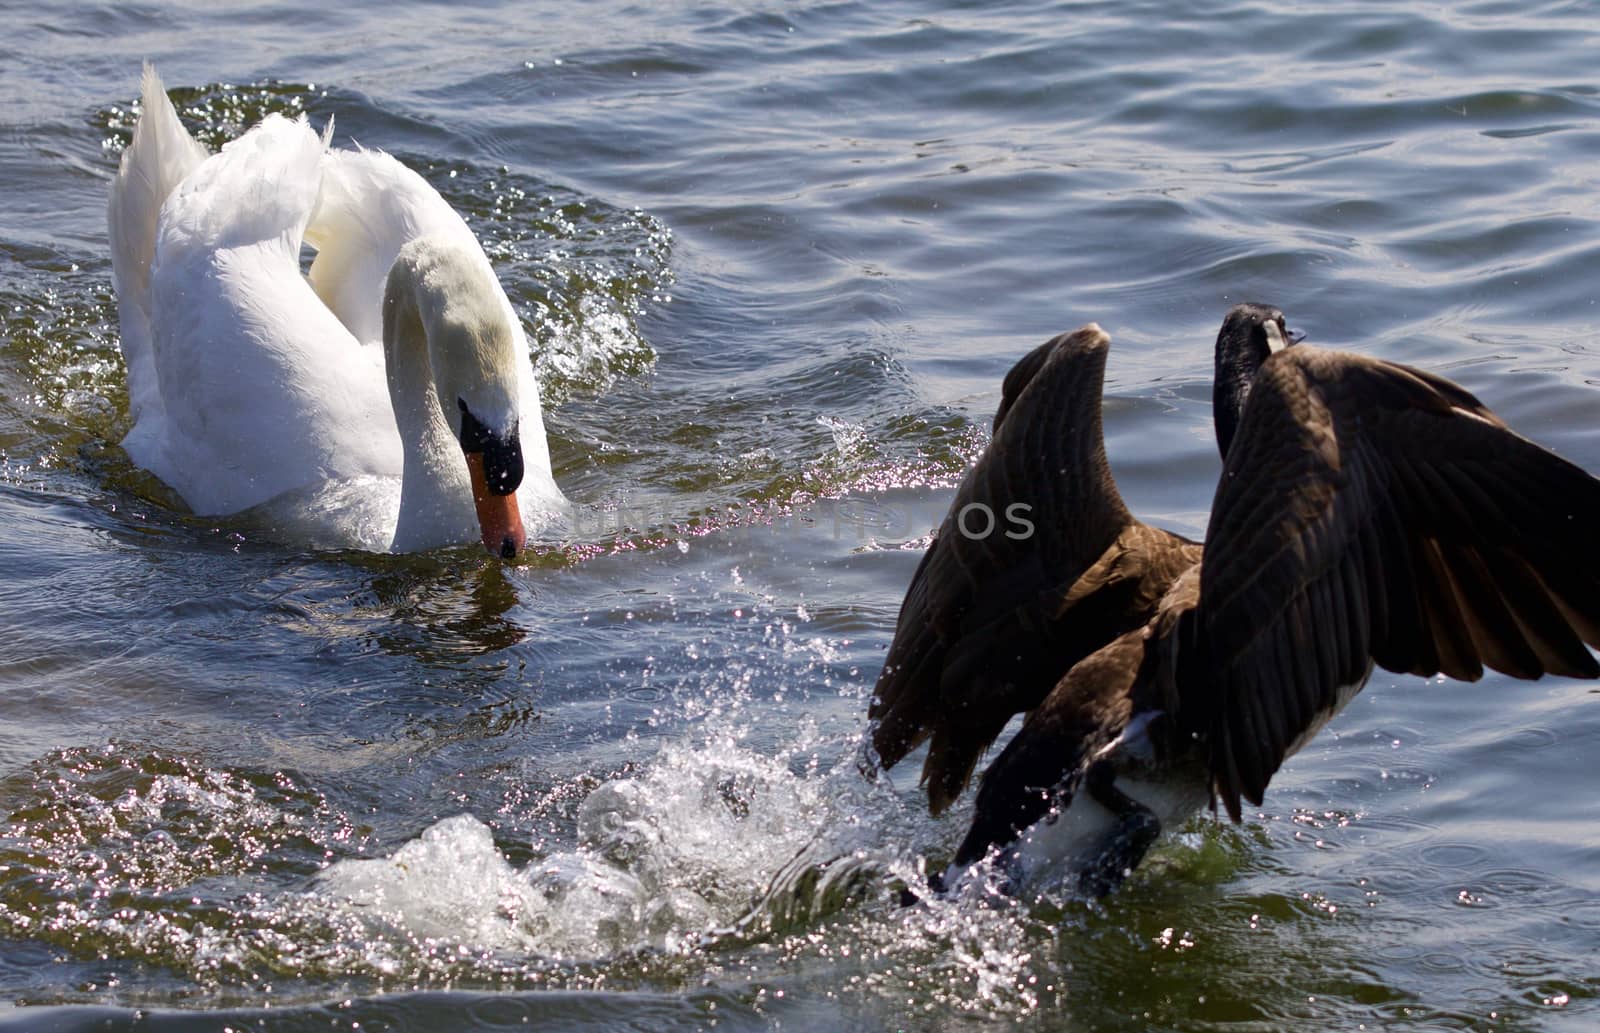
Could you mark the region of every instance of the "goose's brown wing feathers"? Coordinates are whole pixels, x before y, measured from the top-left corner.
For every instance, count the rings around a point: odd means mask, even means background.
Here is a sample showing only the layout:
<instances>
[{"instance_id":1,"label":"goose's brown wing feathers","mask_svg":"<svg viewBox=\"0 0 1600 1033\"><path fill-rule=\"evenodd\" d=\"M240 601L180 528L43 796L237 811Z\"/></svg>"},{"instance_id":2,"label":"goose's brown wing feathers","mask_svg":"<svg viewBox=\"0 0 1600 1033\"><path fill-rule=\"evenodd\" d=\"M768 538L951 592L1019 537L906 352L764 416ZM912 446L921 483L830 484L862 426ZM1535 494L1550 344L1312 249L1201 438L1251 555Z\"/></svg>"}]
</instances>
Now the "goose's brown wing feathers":
<instances>
[{"instance_id":1,"label":"goose's brown wing feathers","mask_svg":"<svg viewBox=\"0 0 1600 1033\"><path fill-rule=\"evenodd\" d=\"M933 739L924 772L932 810L939 811L961 791L975 763L1013 714L1034 707L1072 663L1127 628L1099 629L1068 603L1079 577L1103 560L1129 529L1178 540L1135 524L1111 479L1103 447L1100 411L1108 337L1092 325L1053 339L1023 358L1006 378L993 441L963 481L935 541L913 577L868 716L874 721L872 740L882 766L890 767L923 741ZM1106 563L1108 586L1128 590L1127 564ZM1019 514L1032 528L1008 519Z\"/></svg>"},{"instance_id":2,"label":"goose's brown wing feathers","mask_svg":"<svg viewBox=\"0 0 1600 1033\"><path fill-rule=\"evenodd\" d=\"M1365 357L1299 346L1272 356L1256 377L1215 498L1202 569L1199 607L1185 616L1179 658L1185 722L1209 739L1214 792L1237 820L1241 797L1257 804L1277 767L1359 687L1373 661L1391 671L1474 680L1486 665L1523 679L1553 673L1596 678L1600 668L1585 644L1600 646L1600 539L1593 522L1600 511L1600 480L1514 432L1461 387L1426 372Z\"/></svg>"}]
</instances>

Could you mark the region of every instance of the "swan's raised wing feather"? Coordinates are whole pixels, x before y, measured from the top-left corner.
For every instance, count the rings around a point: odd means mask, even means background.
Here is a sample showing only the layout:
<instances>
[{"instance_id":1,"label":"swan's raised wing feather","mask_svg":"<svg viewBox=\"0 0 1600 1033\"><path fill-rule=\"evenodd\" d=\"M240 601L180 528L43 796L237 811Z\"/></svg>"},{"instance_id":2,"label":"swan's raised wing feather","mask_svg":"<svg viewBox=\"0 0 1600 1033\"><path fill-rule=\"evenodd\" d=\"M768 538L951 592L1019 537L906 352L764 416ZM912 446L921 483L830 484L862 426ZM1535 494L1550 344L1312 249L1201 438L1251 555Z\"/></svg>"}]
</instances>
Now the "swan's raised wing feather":
<instances>
[{"instance_id":1,"label":"swan's raised wing feather","mask_svg":"<svg viewBox=\"0 0 1600 1033\"><path fill-rule=\"evenodd\" d=\"M305 230L316 208L324 143L302 117L292 120L274 112L245 134L225 145L221 153L195 166L164 203L157 233L153 277L168 254L238 248L264 243L280 244L297 262Z\"/></svg>"},{"instance_id":2,"label":"swan's raised wing feather","mask_svg":"<svg viewBox=\"0 0 1600 1033\"><path fill-rule=\"evenodd\" d=\"M156 71L148 63L144 66L141 87L141 111L129 147L124 151L108 202L107 220L121 330L121 346L128 369L130 404L135 421L146 410L160 412L161 401L151 344L150 266L154 255L161 208L168 196L209 155L206 149L185 131Z\"/></svg>"},{"instance_id":3,"label":"swan's raised wing feather","mask_svg":"<svg viewBox=\"0 0 1600 1033\"><path fill-rule=\"evenodd\" d=\"M424 236L440 236L482 256L481 246L462 218L425 179L389 154L360 147L354 150L332 149L324 154L320 169L321 178L315 213L305 232L306 242L318 251L308 274L318 295L360 342L373 343L381 341L381 303L389 273L403 245ZM484 271L492 277L487 258L483 258Z\"/></svg>"},{"instance_id":4,"label":"swan's raised wing feather","mask_svg":"<svg viewBox=\"0 0 1600 1033\"><path fill-rule=\"evenodd\" d=\"M1600 511L1600 480L1514 432L1467 392L1440 377L1381 360L1299 346L1270 357L1256 378L1218 488L1205 547L1199 607L1186 615L1180 657L1204 658L1183 670L1183 709L1207 722L1213 789L1236 820L1242 798L1258 804L1270 775L1360 686L1373 662L1396 672L1476 679L1485 665L1525 679L1548 672L1595 678L1600 667L1584 644L1600 645L1600 542L1592 522Z\"/></svg>"}]
</instances>

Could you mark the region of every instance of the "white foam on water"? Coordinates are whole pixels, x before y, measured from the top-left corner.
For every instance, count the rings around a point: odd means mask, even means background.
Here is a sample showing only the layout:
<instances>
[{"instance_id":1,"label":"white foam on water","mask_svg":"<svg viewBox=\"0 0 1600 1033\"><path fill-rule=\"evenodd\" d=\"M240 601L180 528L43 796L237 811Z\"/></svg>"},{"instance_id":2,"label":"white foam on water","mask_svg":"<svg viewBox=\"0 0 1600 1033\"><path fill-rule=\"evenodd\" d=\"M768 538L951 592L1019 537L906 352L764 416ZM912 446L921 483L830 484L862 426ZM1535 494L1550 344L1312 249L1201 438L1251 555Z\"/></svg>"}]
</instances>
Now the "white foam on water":
<instances>
[{"instance_id":1,"label":"white foam on water","mask_svg":"<svg viewBox=\"0 0 1600 1033\"><path fill-rule=\"evenodd\" d=\"M642 951L689 957L708 946L722 952L762 943L755 955L741 953L750 978L770 964L772 979L806 958L857 972L860 987L905 988L908 977L942 1006L964 1011L999 1008L1027 1013L1063 989L1036 979L1042 928L1030 915L1030 905L976 880L955 895L900 907L899 887L926 884L915 860L940 833L886 781L863 781L846 742L820 738L801 721L790 743L776 747L749 742L736 731L669 745L635 771L595 787L576 808L576 837L520 868L507 860L486 824L467 814L442 820L383 860L335 863L319 880L318 899L380 924L381 932L364 947L370 965L409 942L435 956L487 959L483 952L514 952L513 964L606 962ZM730 719L706 722L731 728Z\"/></svg>"},{"instance_id":2,"label":"white foam on water","mask_svg":"<svg viewBox=\"0 0 1600 1033\"><path fill-rule=\"evenodd\" d=\"M318 878L318 893L415 938L571 961L599 958L639 949L679 952L734 924L768 894L775 876L806 850L830 860L860 847L862 822L855 799L861 790L841 792L841 781L858 777L852 769L821 774L801 761L803 747L763 752L727 736L700 743L669 745L637 773L598 785L577 808L577 842L518 868L505 859L487 824L468 814L443 819L384 859L339 861Z\"/></svg>"},{"instance_id":3,"label":"white foam on water","mask_svg":"<svg viewBox=\"0 0 1600 1033\"><path fill-rule=\"evenodd\" d=\"M400 925L417 938L457 942L494 950L528 951L537 945L544 901L495 847L490 827L468 814L443 819L384 859L343 861L332 866L319 880L324 891L352 907Z\"/></svg>"}]
</instances>

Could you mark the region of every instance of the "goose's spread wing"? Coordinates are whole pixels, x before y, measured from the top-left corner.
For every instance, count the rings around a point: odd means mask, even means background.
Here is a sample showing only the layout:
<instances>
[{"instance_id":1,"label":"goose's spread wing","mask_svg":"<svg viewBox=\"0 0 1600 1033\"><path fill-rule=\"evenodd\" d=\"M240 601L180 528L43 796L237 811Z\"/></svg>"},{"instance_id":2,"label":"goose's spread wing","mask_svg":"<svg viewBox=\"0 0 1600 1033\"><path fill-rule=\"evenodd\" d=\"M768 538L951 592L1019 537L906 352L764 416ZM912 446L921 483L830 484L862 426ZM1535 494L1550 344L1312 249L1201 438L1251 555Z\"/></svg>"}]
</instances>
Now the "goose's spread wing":
<instances>
[{"instance_id":1,"label":"goose's spread wing","mask_svg":"<svg viewBox=\"0 0 1600 1033\"><path fill-rule=\"evenodd\" d=\"M1255 380L1217 492L1205 547L1199 607L1186 616L1185 641L1195 643L1205 670L1184 670L1184 705L1206 716L1214 791L1237 821L1241 796L1256 804L1276 768L1360 686L1373 662L1393 671L1476 680L1485 665L1524 679L1551 673L1596 678L1600 667L1584 644L1600 645L1600 539L1593 526L1600 509L1600 480L1515 433L1466 391L1438 376L1379 360L1300 346L1271 357Z\"/></svg>"},{"instance_id":2,"label":"goose's spread wing","mask_svg":"<svg viewBox=\"0 0 1600 1033\"><path fill-rule=\"evenodd\" d=\"M890 766L931 735L935 739L924 774L936 812L960 791L977 759L1014 713L1035 706L1064 670L1061 666L1038 675L1033 669L1053 662L1039 653L1069 589L1133 521L1110 478L1102 441L1100 399L1109 337L1092 325L1053 339L1023 358L1006 379L993 441L960 486L950 512L912 579L869 715L875 723L873 742L883 766Z\"/></svg>"}]
</instances>

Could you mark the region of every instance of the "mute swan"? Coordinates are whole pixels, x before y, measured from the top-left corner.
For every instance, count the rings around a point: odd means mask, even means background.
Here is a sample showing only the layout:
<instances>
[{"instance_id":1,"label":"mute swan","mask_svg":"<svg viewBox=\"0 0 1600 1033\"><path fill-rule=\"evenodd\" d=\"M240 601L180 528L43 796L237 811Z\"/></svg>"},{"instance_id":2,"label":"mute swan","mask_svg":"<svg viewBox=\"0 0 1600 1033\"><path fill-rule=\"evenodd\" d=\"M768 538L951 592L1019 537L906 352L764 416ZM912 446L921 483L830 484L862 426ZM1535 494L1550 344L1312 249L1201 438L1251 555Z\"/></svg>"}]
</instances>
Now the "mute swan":
<instances>
[{"instance_id":1,"label":"mute swan","mask_svg":"<svg viewBox=\"0 0 1600 1033\"><path fill-rule=\"evenodd\" d=\"M913 578L869 712L879 764L887 768L930 739L923 775L935 814L959 795L981 755L1016 712L1028 717L981 778L969 830L937 889L995 850L1011 867L1068 858L1082 888L1098 896L1116 888L1166 826L1216 801L1238 822L1243 800L1259 805L1272 774L1360 691L1375 664L1392 671L1476 680L1487 666L1517 678L1600 676L1600 549L1592 529L1600 510L1600 480L1511 430L1467 391L1440 376L1370 357L1300 345L1276 308L1245 303L1230 310L1215 342L1214 421L1224 464L1203 546L1140 523L1127 510L1105 460L1099 401L1110 338L1094 323L1053 339L1020 360L1005 380L992 443L961 485L940 533ZM973 506L1011 515L1020 504L1031 534L1023 534L965 517Z\"/></svg>"},{"instance_id":2,"label":"mute swan","mask_svg":"<svg viewBox=\"0 0 1600 1033\"><path fill-rule=\"evenodd\" d=\"M175 490L198 515L231 515L282 497L343 485L346 500L385 482L391 489L382 538L397 553L480 539L490 552L510 558L525 548L525 521L548 517L566 504L553 480L527 340L483 250L461 217L417 174L382 152L333 150L305 122L273 114L214 156L186 133L152 66L144 66L142 112L113 185L108 210L114 277L134 425L122 444L131 458ZM307 278L299 268L303 240L318 251Z\"/></svg>"}]
</instances>

